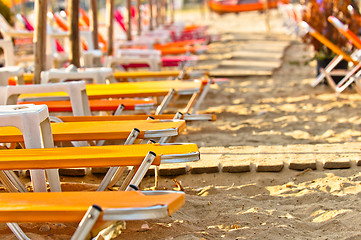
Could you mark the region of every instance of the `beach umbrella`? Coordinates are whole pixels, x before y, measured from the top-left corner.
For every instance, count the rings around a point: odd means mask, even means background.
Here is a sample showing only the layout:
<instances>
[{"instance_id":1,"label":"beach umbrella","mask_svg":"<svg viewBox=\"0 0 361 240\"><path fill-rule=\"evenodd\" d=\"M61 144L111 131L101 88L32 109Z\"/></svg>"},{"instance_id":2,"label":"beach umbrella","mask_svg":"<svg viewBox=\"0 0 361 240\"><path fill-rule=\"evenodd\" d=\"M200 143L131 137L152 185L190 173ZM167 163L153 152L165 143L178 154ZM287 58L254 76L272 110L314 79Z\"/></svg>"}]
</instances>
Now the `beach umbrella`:
<instances>
[{"instance_id":1,"label":"beach umbrella","mask_svg":"<svg viewBox=\"0 0 361 240\"><path fill-rule=\"evenodd\" d=\"M33 38L34 46L34 54L35 58L34 67L34 84L40 84L40 76L41 72L45 70L46 62L46 29L47 23L46 25L47 19L47 0L35 0L35 26Z\"/></svg>"}]
</instances>

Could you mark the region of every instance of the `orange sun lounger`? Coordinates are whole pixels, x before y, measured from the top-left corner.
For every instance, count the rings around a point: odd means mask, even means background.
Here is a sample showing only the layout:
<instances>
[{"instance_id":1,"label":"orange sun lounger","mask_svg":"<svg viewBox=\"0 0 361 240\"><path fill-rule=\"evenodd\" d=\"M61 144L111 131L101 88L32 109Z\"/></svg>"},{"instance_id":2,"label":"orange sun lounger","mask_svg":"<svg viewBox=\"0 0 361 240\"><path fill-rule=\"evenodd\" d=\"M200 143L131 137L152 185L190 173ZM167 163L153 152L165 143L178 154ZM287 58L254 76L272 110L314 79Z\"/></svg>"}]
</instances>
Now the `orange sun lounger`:
<instances>
[{"instance_id":1,"label":"orange sun lounger","mask_svg":"<svg viewBox=\"0 0 361 240\"><path fill-rule=\"evenodd\" d=\"M145 78L159 78L176 77L180 75L181 71L177 70L172 70L174 71L169 70L171 71L158 71L160 72L154 71L149 71L129 72L115 72L113 75L115 79L124 79ZM25 73L23 79L25 84L32 84L34 75L32 74L34 73ZM14 77L10 77L12 78L9 78L9 85L16 85L17 81ZM186 79L189 77L186 73L185 78Z\"/></svg>"},{"instance_id":2,"label":"orange sun lounger","mask_svg":"<svg viewBox=\"0 0 361 240\"><path fill-rule=\"evenodd\" d=\"M89 100L89 106L91 111L109 111L116 112L119 108L120 105L124 108L121 110L137 110L154 109L154 100L136 99L106 99L108 100L100 99ZM49 112L73 112L72 106L70 101L43 101L21 102L21 101L17 104L28 104L30 103L38 105L44 104L48 106Z\"/></svg>"},{"instance_id":3,"label":"orange sun lounger","mask_svg":"<svg viewBox=\"0 0 361 240\"><path fill-rule=\"evenodd\" d=\"M157 143L153 144L144 144L99 146L68 148L49 148L27 149L14 149L4 150L0 164L0 171L13 170L24 170L29 169L34 170L66 168L93 167L111 167L98 187L98 191L104 191L113 178L119 178L115 176L117 170L121 167L132 166L134 171L129 173L127 178L123 183L120 189L128 191L132 184L137 187L151 165L159 166L162 163L169 163L195 161L199 160L199 151L196 144L162 144ZM1 173L0 178L6 187L11 186L13 181L7 178ZM59 180L53 179L49 179L49 185L60 185ZM9 187L10 191L27 191L21 187L14 185L17 188Z\"/></svg>"},{"instance_id":4,"label":"orange sun lounger","mask_svg":"<svg viewBox=\"0 0 361 240\"><path fill-rule=\"evenodd\" d=\"M185 109L187 113L194 105L194 109L202 102L197 100L199 99L203 100L203 97L200 97L200 93L206 93L206 91L202 92L203 85L202 81L190 81L172 80L170 81L159 81L129 82L109 84L90 84L86 85L86 91L89 99L98 99L138 97L164 97L162 104L157 108L156 114L161 114L174 95L192 95ZM22 94L19 99L23 99L25 98L29 100L42 97L48 100L55 97L59 100L68 100L69 98L67 94L62 92L53 93L26 94Z\"/></svg>"},{"instance_id":5,"label":"orange sun lounger","mask_svg":"<svg viewBox=\"0 0 361 240\"><path fill-rule=\"evenodd\" d=\"M115 140L126 139L134 128L138 128L139 132L138 139L151 138L171 136L175 136L185 129L185 121L181 120L136 120L138 121L130 120L128 121L106 121L76 122L54 123L51 124L51 128L53 135L54 142L75 141L108 140ZM4 143L14 143L23 141L22 133L16 127L4 127L0 129L0 141Z\"/></svg>"},{"instance_id":6,"label":"orange sun lounger","mask_svg":"<svg viewBox=\"0 0 361 240\"><path fill-rule=\"evenodd\" d=\"M25 234L15 222L81 222L71 239L74 240L81 240L88 239L92 236L97 235L99 230L102 230L102 226L106 226L104 221L144 220L148 219L163 218L171 215L183 206L185 202L185 196L183 192L165 191L151 191L147 192L131 191L113 192L77 192L45 193L2 193L0 200L0 222L6 222L15 235L23 237L20 239L28 239Z\"/></svg>"},{"instance_id":7,"label":"orange sun lounger","mask_svg":"<svg viewBox=\"0 0 361 240\"><path fill-rule=\"evenodd\" d=\"M172 162L172 159L183 158L189 157L192 161L199 156L198 148L196 144L162 144L156 143L154 144L113 145L107 146L96 146L69 148L50 148L28 149L10 149L2 151L2 156L0 160L0 170L48 169L67 168L90 167L101 167L124 166L140 166L146 155L151 151L156 155L151 165L160 165L161 162L166 163ZM183 154L185 156L179 156Z\"/></svg>"}]
</instances>

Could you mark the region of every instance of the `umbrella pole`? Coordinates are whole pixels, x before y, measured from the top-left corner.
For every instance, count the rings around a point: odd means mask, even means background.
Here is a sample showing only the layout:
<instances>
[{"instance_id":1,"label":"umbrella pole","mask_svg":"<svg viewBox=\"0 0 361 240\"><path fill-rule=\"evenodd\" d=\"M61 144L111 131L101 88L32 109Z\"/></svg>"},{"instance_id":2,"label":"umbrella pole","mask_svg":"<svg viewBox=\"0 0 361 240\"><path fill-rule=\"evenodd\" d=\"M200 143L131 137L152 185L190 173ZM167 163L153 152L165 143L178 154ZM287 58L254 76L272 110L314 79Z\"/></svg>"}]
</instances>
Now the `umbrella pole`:
<instances>
[{"instance_id":1,"label":"umbrella pole","mask_svg":"<svg viewBox=\"0 0 361 240\"><path fill-rule=\"evenodd\" d=\"M142 27L141 25L142 17L141 15L140 0L137 0L137 33L139 37L141 34Z\"/></svg>"},{"instance_id":2,"label":"umbrella pole","mask_svg":"<svg viewBox=\"0 0 361 240\"><path fill-rule=\"evenodd\" d=\"M149 0L149 30L152 31L153 31L154 27L153 26L153 4L152 0Z\"/></svg>"},{"instance_id":3,"label":"umbrella pole","mask_svg":"<svg viewBox=\"0 0 361 240\"><path fill-rule=\"evenodd\" d=\"M174 14L175 16L174 7L174 0L169 0L169 5L170 19L170 23L173 24L174 22Z\"/></svg>"},{"instance_id":4,"label":"umbrella pole","mask_svg":"<svg viewBox=\"0 0 361 240\"><path fill-rule=\"evenodd\" d=\"M131 31L132 33L131 24L132 24L131 21L132 16L131 15L131 0L127 0L127 7L126 5L128 13L127 26L127 40L130 41L132 40L132 35Z\"/></svg>"},{"instance_id":5,"label":"umbrella pole","mask_svg":"<svg viewBox=\"0 0 361 240\"><path fill-rule=\"evenodd\" d=\"M97 0L91 0L90 3L91 4L90 11L90 30L92 33L93 42L94 46L94 49L99 49L98 34L98 27L97 10Z\"/></svg>"},{"instance_id":6,"label":"umbrella pole","mask_svg":"<svg viewBox=\"0 0 361 240\"><path fill-rule=\"evenodd\" d=\"M108 42L107 55L110 56L113 54L113 27L114 9L114 0L107 0L106 3L106 10L107 14L106 14L108 17L106 22L107 32Z\"/></svg>"},{"instance_id":7,"label":"umbrella pole","mask_svg":"<svg viewBox=\"0 0 361 240\"><path fill-rule=\"evenodd\" d=\"M79 0L71 0L69 3L69 22L70 30L69 28L70 38L70 62L77 67L80 67L80 47L79 28L79 24L78 26L79 20Z\"/></svg>"},{"instance_id":8,"label":"umbrella pole","mask_svg":"<svg viewBox=\"0 0 361 240\"><path fill-rule=\"evenodd\" d=\"M34 54L35 58L34 67L34 81L33 79L34 84L40 84L41 81L40 76L41 72L45 70L46 62L46 26L47 18L46 20L47 14L47 0L36 0L35 3L35 14L36 18L35 25L33 41L34 43Z\"/></svg>"}]
</instances>

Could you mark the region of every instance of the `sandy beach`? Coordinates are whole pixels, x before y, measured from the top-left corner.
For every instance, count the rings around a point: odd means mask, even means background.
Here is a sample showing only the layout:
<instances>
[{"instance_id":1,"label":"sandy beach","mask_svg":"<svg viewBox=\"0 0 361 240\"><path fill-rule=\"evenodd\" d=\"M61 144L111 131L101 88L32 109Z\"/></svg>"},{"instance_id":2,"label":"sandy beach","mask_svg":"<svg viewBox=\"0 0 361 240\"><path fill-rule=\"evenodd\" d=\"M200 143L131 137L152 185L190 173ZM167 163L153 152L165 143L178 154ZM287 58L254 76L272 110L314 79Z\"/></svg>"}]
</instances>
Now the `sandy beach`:
<instances>
[{"instance_id":1,"label":"sandy beach","mask_svg":"<svg viewBox=\"0 0 361 240\"><path fill-rule=\"evenodd\" d=\"M162 166L164 173L160 180L160 189L179 189L173 178L178 181L186 194L186 205L169 218L149 221L127 222L127 226L116 239L165 239L169 240L226 239L361 239L360 191L361 187L360 161L361 121L361 95L351 88L337 97L327 86L322 85L312 88L311 84L316 75L315 62L311 60L313 54L311 49L294 36L287 35L283 29L280 14L272 9L270 19L271 32L267 33L263 15L257 12L219 16L207 14L204 19L199 13L177 13L177 20L193 21L210 25L210 32L221 34L221 40L210 44L210 51L202 56L203 60L193 70L208 70L217 77L221 72L228 74L236 71L239 76L231 77L229 83L212 87L201 107L200 113L215 113L218 119L214 122L190 122L186 130L176 141L197 143L200 148L201 160L195 163ZM69 239L77 224L46 224L20 224L31 239ZM68 181L98 183L101 177L90 174L85 178L64 178ZM0 239L15 239L5 225L0 225ZM174 176L165 176L168 168L182 168L185 174ZM155 179L148 175L141 184L142 190L152 187Z\"/></svg>"}]
</instances>

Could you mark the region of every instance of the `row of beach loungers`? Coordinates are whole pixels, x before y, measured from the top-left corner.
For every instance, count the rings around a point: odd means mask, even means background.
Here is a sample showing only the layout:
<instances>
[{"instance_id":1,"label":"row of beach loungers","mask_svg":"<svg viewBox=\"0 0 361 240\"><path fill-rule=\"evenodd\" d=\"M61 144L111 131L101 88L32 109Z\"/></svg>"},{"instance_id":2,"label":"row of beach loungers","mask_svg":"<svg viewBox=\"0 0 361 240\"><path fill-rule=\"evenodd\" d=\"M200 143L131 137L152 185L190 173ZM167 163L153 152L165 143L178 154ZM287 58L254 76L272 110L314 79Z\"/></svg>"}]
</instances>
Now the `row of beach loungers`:
<instances>
[{"instance_id":1,"label":"row of beach loungers","mask_svg":"<svg viewBox=\"0 0 361 240\"><path fill-rule=\"evenodd\" d=\"M11 38L22 35L9 27L0 15L0 28L5 39L0 40L0 45L4 50L5 64L0 70L0 137L3 150L0 162L0 179L7 192L1 193L0 202L0 214L1 222L5 222L18 239L28 239L17 223L24 222L78 222L79 226L71 239L88 239L90 235L95 236L106 222L161 218L171 215L183 206L185 202L184 192L170 191L141 191L137 188L150 167L173 163L199 160L200 156L197 145L190 143L169 143L184 130L188 121L215 121L215 116L211 114L198 114L198 109L214 81L204 73L196 81L186 66L197 60L197 56L190 53L200 51L206 51L206 28L202 26L183 27L169 25L159 30L163 33L176 28L179 33L186 35L186 40L167 42L168 46L156 51L142 51L138 49L120 50L119 56L104 57L100 55L101 61L107 64L103 67L74 68L71 64L67 69L51 68L41 73L41 84L32 84L33 74L16 65L17 59ZM101 168L109 168L96 192L62 192L62 184L59 177L59 169L70 168ZM21 171L30 170L32 188L29 192L13 170ZM187 99L183 110L170 114L169 105L179 99ZM148 68L152 71L123 72L109 67L120 66L124 69ZM105 191L116 184L120 191ZM165 71L159 71L162 66L173 68ZM123 114L128 110L138 112L130 115ZM30 32L23 32L26 37L32 36ZM84 62L92 64L92 57ZM172 69L180 65L179 69ZM146 78L157 79L153 81Z\"/></svg>"}]
</instances>

